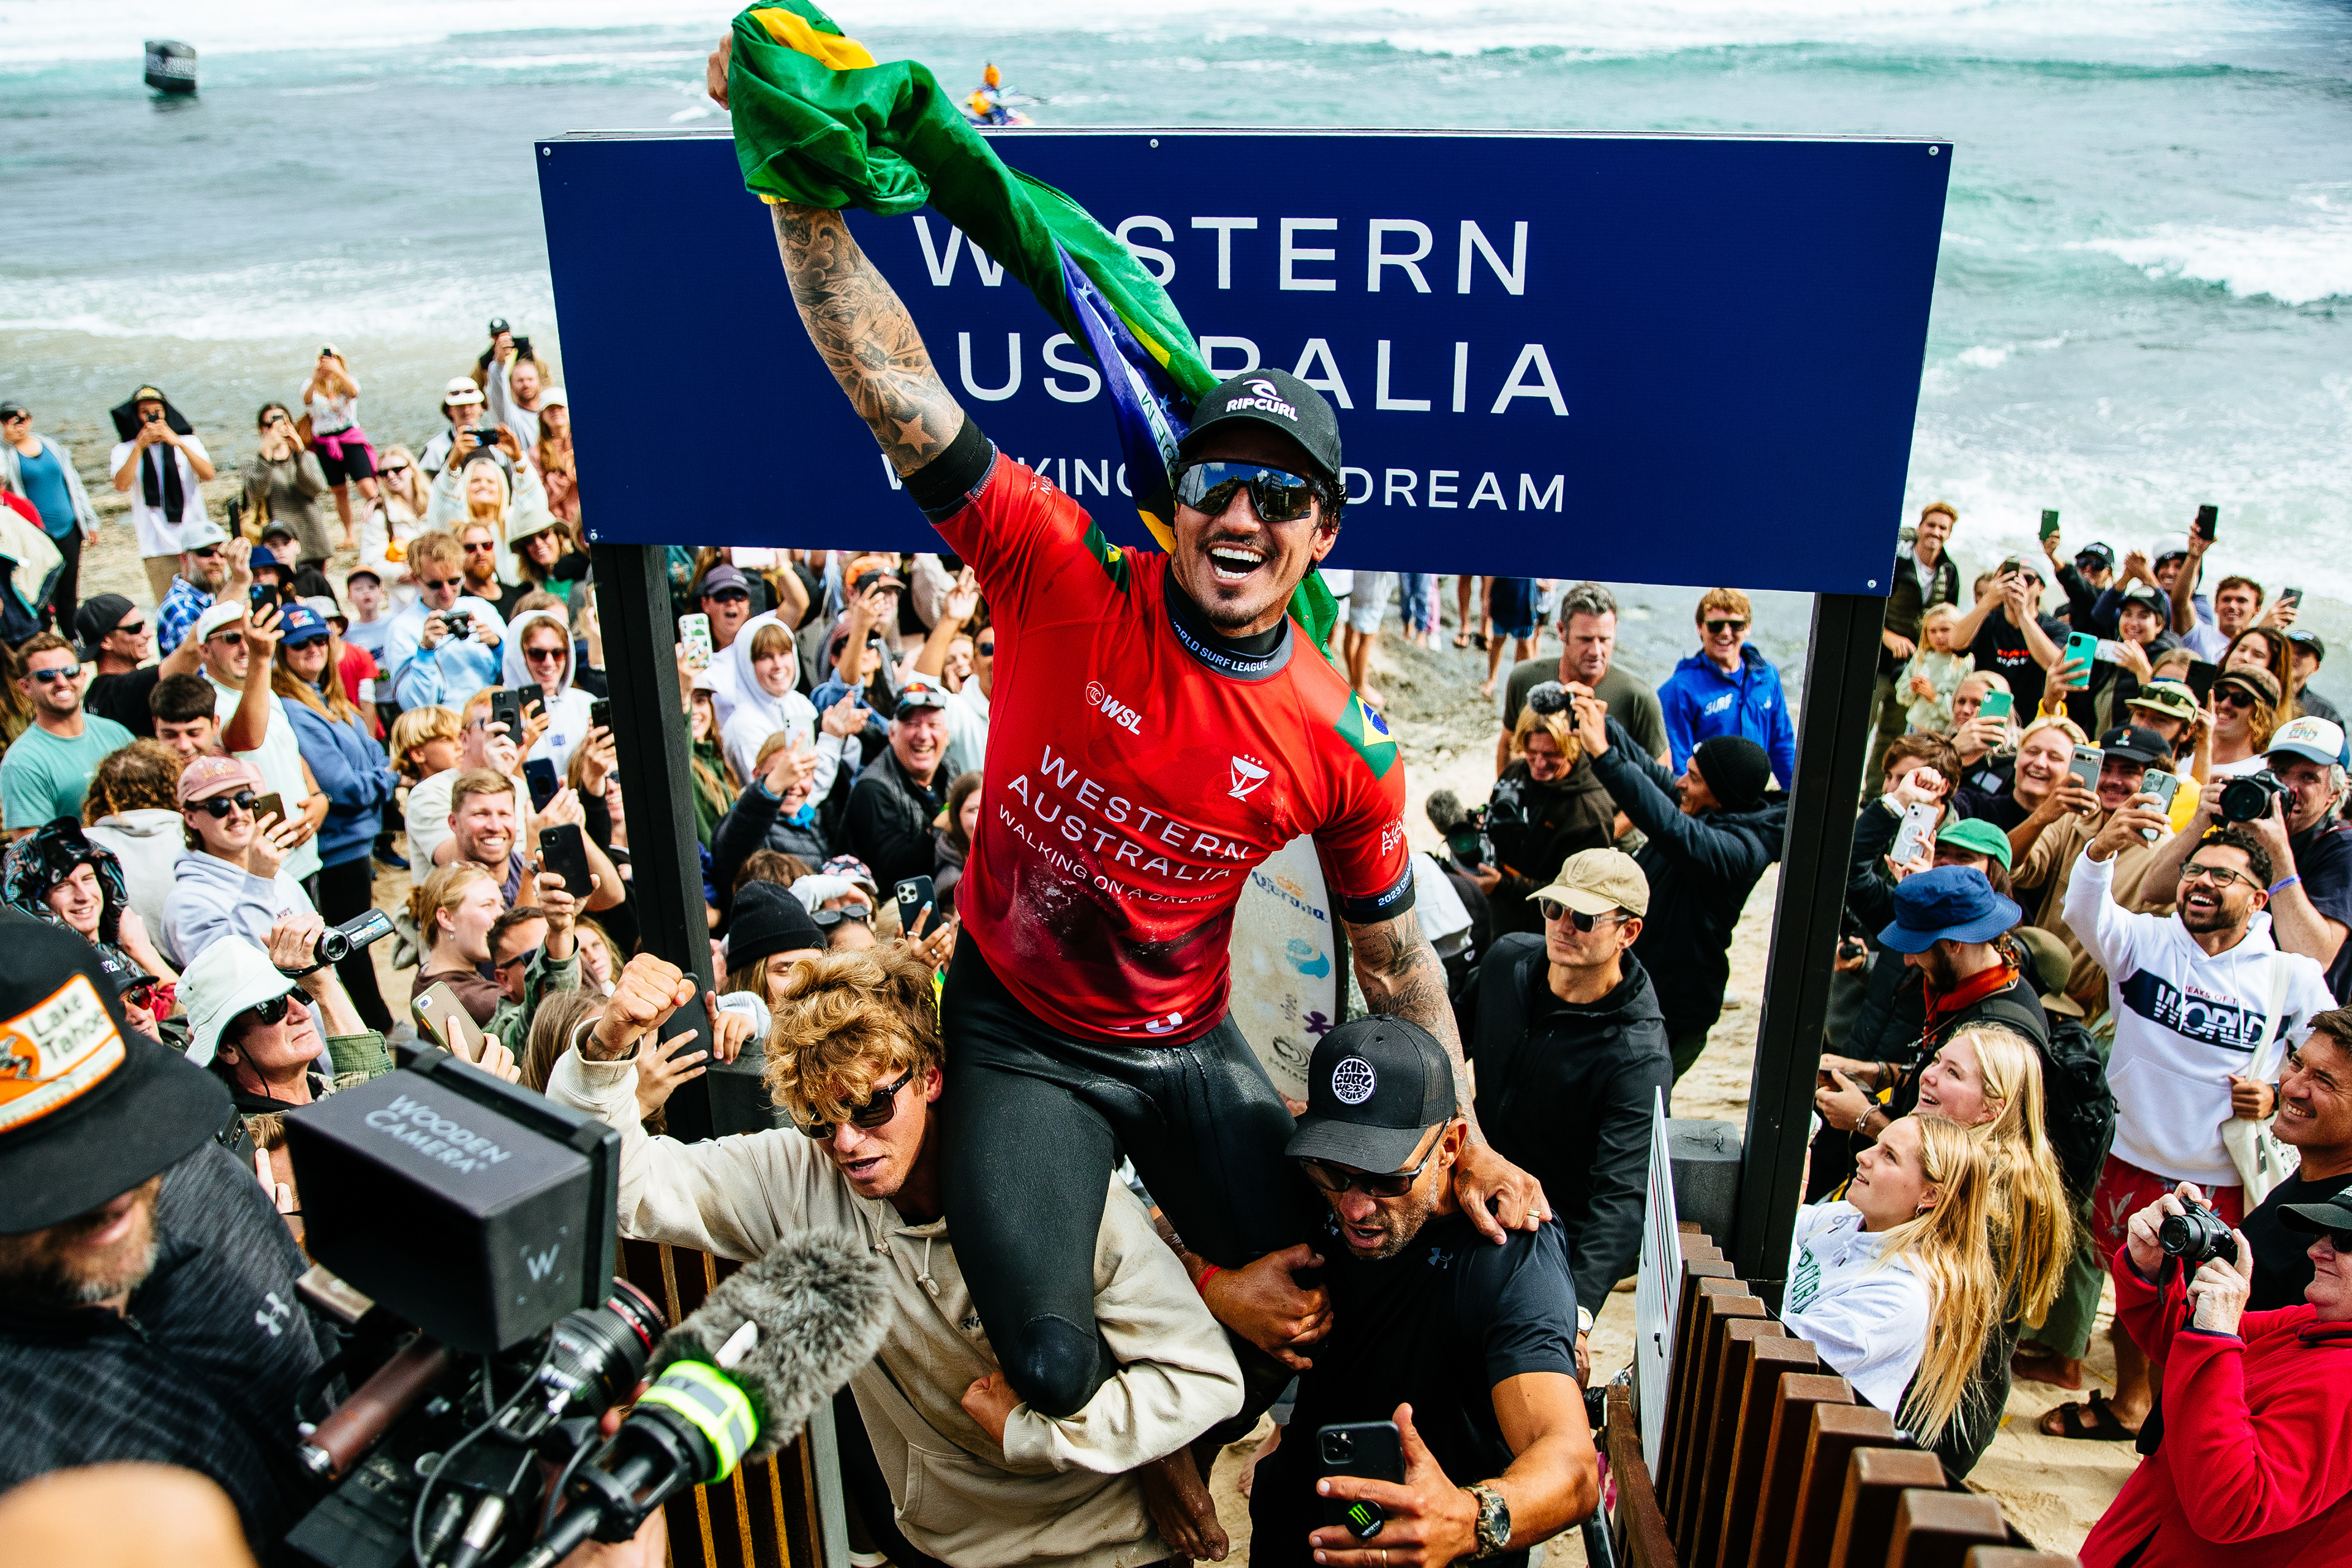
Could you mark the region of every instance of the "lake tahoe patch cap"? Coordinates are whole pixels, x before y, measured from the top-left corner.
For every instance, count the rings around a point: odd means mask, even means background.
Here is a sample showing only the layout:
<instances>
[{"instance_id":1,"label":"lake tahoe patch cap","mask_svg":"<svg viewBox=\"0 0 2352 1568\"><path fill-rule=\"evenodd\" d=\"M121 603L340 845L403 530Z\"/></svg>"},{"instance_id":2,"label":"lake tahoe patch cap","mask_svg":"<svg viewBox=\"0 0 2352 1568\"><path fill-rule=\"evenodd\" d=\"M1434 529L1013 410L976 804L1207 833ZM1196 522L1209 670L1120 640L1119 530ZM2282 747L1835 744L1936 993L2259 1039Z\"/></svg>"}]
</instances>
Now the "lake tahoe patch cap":
<instances>
[{"instance_id":1,"label":"lake tahoe patch cap","mask_svg":"<svg viewBox=\"0 0 2352 1568\"><path fill-rule=\"evenodd\" d=\"M1454 1118L1457 1106L1452 1064L1433 1035L1411 1021L1393 1016L1370 1015L1348 1021L1324 1035L1315 1047L1307 1071L1308 1105L1285 1151L1291 1158L1325 1160L1381 1174L1403 1170L1430 1129Z\"/></svg>"},{"instance_id":2,"label":"lake tahoe patch cap","mask_svg":"<svg viewBox=\"0 0 2352 1568\"><path fill-rule=\"evenodd\" d=\"M1646 916L1649 890L1645 874L1633 857L1612 847L1585 849L1567 858L1554 883L1532 894L1532 900L1554 900L1585 915L1599 916L1622 910L1637 917Z\"/></svg>"},{"instance_id":3,"label":"lake tahoe patch cap","mask_svg":"<svg viewBox=\"0 0 2352 1568\"><path fill-rule=\"evenodd\" d=\"M115 992L92 948L72 933L12 913L0 920L12 961L0 974L0 1049L10 1069L0 1080L0 1234L17 1235L46 1228L101 1206L198 1151L229 1119L232 1102L220 1082L173 1051L123 1026Z\"/></svg>"},{"instance_id":4,"label":"lake tahoe patch cap","mask_svg":"<svg viewBox=\"0 0 2352 1568\"><path fill-rule=\"evenodd\" d=\"M1878 941L1885 947L1901 953L1922 953L1941 939L1968 943L1985 942L2017 924L2021 913L2018 904L1994 891L1984 873L1973 867L1940 867L1911 876L1896 886L1893 897L1895 920L1880 931Z\"/></svg>"},{"instance_id":5,"label":"lake tahoe patch cap","mask_svg":"<svg viewBox=\"0 0 2352 1568\"><path fill-rule=\"evenodd\" d=\"M1322 395L1296 376L1276 369L1250 371L1226 380L1202 397L1192 411L1192 428L1180 446L1181 455L1194 455L1205 433L1221 426L1247 423L1271 427L1297 442L1328 481L1339 483L1342 442L1336 414Z\"/></svg>"}]
</instances>

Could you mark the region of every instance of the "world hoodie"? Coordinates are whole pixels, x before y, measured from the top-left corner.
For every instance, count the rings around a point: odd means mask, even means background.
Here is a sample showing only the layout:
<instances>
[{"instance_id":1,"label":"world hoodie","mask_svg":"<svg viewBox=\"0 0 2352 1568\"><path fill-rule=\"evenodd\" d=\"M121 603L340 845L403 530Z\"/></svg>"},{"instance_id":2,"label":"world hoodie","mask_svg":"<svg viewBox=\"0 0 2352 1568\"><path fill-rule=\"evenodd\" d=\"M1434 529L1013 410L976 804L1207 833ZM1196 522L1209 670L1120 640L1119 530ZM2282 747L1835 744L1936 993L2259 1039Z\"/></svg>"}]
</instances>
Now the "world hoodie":
<instances>
[{"instance_id":1,"label":"world hoodie","mask_svg":"<svg viewBox=\"0 0 2352 1568\"><path fill-rule=\"evenodd\" d=\"M2267 913L2256 912L2243 939L2221 954L2208 956L2177 916L2126 911L2111 896L2116 860L2095 861L2085 852L2075 863L2063 910L2066 923L2106 973L2116 1033L2106 1074L2117 1112L2112 1150L2116 1157L2168 1181L2236 1187L2242 1180L2222 1140L2221 1127L2231 1119L2230 1075L2248 1075L2268 1028L2274 963L2286 965L2284 1015L2277 1030L2291 1044L2309 1036L2313 1016L2336 1005L2319 965L2308 957L2279 952Z\"/></svg>"},{"instance_id":2,"label":"world hoodie","mask_svg":"<svg viewBox=\"0 0 2352 1568\"><path fill-rule=\"evenodd\" d=\"M746 788L758 775L757 754L770 736L780 731L789 735L794 747L814 747L819 756L808 799L819 803L829 797L843 757L857 737L818 736L818 714L808 698L798 690L797 650L788 626L772 611L748 620L716 661L726 666L735 694L734 705L723 722L720 745ZM762 626L775 626L784 632L783 696L773 696L761 687L753 668L753 646Z\"/></svg>"},{"instance_id":3,"label":"world hoodie","mask_svg":"<svg viewBox=\"0 0 2352 1568\"><path fill-rule=\"evenodd\" d=\"M572 684L576 654L567 617L558 611L537 609L521 613L508 626L503 645L502 679L505 686L523 691L525 702L539 700L544 704L549 727L527 754L527 759L546 758L553 763L560 779L565 776L573 752L586 737L593 698ZM535 626L543 623L562 632L563 651L562 684L554 699L549 700L530 668L524 654L525 635Z\"/></svg>"}]
</instances>

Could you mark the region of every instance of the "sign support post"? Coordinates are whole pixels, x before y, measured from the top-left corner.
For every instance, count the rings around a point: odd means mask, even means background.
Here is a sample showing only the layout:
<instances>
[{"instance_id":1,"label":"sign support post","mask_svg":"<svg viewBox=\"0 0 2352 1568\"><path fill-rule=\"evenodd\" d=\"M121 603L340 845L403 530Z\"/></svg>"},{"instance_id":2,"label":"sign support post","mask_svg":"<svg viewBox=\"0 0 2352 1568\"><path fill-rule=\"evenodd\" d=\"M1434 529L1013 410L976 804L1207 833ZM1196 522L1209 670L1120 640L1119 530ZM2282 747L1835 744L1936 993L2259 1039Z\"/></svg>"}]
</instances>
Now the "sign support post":
<instances>
[{"instance_id":1,"label":"sign support post","mask_svg":"<svg viewBox=\"0 0 2352 1568\"><path fill-rule=\"evenodd\" d=\"M596 542L591 552L605 658L643 950L678 966L706 993L713 983L690 773L691 735L681 709L676 672L676 622L664 547ZM714 1128L709 1083L723 1066L715 1062L702 1078L679 1086L666 1107L672 1134L688 1142L742 1128ZM663 1032L665 1039L692 1029L702 1037L699 1048L709 1049L708 1017L698 1002L678 1011Z\"/></svg>"},{"instance_id":2,"label":"sign support post","mask_svg":"<svg viewBox=\"0 0 2352 1568\"><path fill-rule=\"evenodd\" d=\"M1886 601L1874 595L1820 594L1814 600L1793 779L1749 1094L1733 1259L1739 1278L1777 1310L1799 1203L1814 1087L1846 884L1853 821L1874 719L1871 703Z\"/></svg>"}]
</instances>

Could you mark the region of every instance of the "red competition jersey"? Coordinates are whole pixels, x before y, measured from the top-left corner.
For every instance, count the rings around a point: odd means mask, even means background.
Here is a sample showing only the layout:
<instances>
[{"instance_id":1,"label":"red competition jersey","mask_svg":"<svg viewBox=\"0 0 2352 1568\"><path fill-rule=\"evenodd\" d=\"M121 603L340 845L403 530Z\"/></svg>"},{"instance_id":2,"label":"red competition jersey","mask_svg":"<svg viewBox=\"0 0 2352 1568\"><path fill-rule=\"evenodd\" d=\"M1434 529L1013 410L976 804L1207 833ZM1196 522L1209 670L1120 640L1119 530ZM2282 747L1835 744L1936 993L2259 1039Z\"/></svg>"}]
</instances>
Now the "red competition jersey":
<instances>
[{"instance_id":1,"label":"red competition jersey","mask_svg":"<svg viewBox=\"0 0 2352 1568\"><path fill-rule=\"evenodd\" d=\"M1076 501L1027 468L997 454L984 477L937 526L952 550L976 571L998 631L982 813L957 902L968 933L1008 987L1043 1021L1076 1037L1192 1039L1213 1025L1226 1010L1232 913L1251 868L1300 833L1313 833L1343 918L1361 924L1410 910L1414 888L1402 816L1405 776L1394 741L1339 674L1288 623L1277 649L1262 659L1237 658L1177 622L1165 598L1168 557L1110 546Z\"/></svg>"}]
</instances>

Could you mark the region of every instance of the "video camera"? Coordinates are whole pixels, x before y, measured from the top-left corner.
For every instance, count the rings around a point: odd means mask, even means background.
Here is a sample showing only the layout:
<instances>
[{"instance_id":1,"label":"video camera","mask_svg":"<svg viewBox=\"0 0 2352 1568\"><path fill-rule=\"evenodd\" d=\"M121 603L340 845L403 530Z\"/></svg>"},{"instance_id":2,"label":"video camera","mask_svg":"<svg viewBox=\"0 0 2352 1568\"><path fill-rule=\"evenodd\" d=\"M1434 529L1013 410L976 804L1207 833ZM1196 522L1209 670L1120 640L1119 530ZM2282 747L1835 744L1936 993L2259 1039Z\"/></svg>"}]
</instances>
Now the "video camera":
<instances>
[{"instance_id":1,"label":"video camera","mask_svg":"<svg viewBox=\"0 0 2352 1568\"><path fill-rule=\"evenodd\" d=\"M877 1347L889 1313L879 1265L850 1238L818 1234L789 1238L721 1283L687 1321L667 1333L660 1308L614 1274L621 1137L617 1131L437 1049L401 1046L396 1070L287 1114L285 1123L314 1268L299 1284L304 1305L341 1345L303 1393L299 1430L302 1462L328 1488L285 1539L288 1560L350 1568L548 1568L584 1540L626 1541L667 1498L776 1450ZM599 1420L635 1395L636 1407L608 1440ZM331 1410L322 1396L338 1378L356 1388Z\"/></svg>"}]
</instances>

